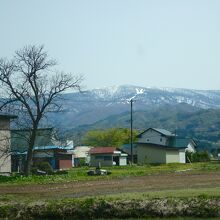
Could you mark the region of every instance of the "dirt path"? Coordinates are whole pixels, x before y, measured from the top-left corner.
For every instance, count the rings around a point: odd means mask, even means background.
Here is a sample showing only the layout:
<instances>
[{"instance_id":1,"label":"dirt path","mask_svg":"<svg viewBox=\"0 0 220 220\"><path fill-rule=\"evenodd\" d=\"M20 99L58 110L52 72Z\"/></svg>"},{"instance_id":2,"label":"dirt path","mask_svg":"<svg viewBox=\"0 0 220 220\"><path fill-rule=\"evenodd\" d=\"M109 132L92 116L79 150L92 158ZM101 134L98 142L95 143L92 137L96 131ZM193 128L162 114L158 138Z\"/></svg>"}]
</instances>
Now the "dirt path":
<instances>
[{"instance_id":1,"label":"dirt path","mask_svg":"<svg viewBox=\"0 0 220 220\"><path fill-rule=\"evenodd\" d=\"M0 186L0 195L10 194L19 195L35 196L52 197L78 197L119 193L134 192L145 192L155 190L167 190L189 188L199 188L220 187L220 171L216 172L198 173L190 173L185 172L181 173L173 173L167 174L153 175L138 177L133 177L118 179L114 179L94 181L83 181L77 182L75 181L67 183L62 183L39 185L8 186Z\"/></svg>"}]
</instances>

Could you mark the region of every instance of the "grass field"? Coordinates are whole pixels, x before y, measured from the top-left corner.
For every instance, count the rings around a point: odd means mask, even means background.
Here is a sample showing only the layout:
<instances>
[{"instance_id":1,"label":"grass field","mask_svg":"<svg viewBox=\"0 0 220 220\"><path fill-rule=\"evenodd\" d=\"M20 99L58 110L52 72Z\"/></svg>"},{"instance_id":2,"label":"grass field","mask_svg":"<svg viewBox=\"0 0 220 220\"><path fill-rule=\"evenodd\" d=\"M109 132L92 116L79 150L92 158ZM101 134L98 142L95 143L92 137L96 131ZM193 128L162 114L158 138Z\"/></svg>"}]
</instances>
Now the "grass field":
<instances>
[{"instance_id":1,"label":"grass field","mask_svg":"<svg viewBox=\"0 0 220 220\"><path fill-rule=\"evenodd\" d=\"M155 174L159 174L177 172L194 172L201 171L205 172L214 171L220 171L220 162L212 162L208 163L204 163L182 164L173 163L175 164L151 165L139 166L133 165L135 166L109 167L102 168L112 172L112 174L108 176L88 176L86 172L91 168L88 167L74 168L68 171L68 174L57 175L37 176L31 176L27 177L19 175L14 174L13 176L9 177L0 177L0 185L29 184L37 184L62 183L76 181L80 181L101 180L106 179L123 178L128 177L143 176Z\"/></svg>"},{"instance_id":2,"label":"grass field","mask_svg":"<svg viewBox=\"0 0 220 220\"><path fill-rule=\"evenodd\" d=\"M0 213L10 213L10 210L16 210L15 206L26 210L26 214L34 211L40 209L44 210L42 215L57 213L57 217L63 215L56 210L63 210L64 213L69 213L70 209L65 207L72 207L72 212L77 209L79 202L88 214L92 216L93 207L99 207L103 212L103 206L110 204L111 209L118 211L114 204L128 202L130 206L134 202L137 204L135 209L139 209L139 203L147 206L146 201L152 201L152 207L158 207L154 204L162 205L166 205L165 199L169 199L172 209L176 211L176 204L182 203L187 205L189 202L194 201L193 206L198 216L209 217L210 212L213 215L220 212L220 162L211 162L207 163L181 164L153 165L116 167L106 168L113 173L107 176L87 176L88 167L74 168L70 170L67 174L46 176L32 176L26 177L15 175L11 177L0 177ZM214 205L204 208L199 208L207 205L206 202ZM195 201L201 201L201 204L197 205ZM127 210L126 215L134 211ZM158 211L155 209L151 214ZM185 218L174 218L179 220ZM167 209L162 208L161 212ZM204 213L199 212L204 209ZM179 214L183 215L184 211ZM174 201L174 206L171 202ZM83 214L78 213L79 216Z\"/></svg>"}]
</instances>

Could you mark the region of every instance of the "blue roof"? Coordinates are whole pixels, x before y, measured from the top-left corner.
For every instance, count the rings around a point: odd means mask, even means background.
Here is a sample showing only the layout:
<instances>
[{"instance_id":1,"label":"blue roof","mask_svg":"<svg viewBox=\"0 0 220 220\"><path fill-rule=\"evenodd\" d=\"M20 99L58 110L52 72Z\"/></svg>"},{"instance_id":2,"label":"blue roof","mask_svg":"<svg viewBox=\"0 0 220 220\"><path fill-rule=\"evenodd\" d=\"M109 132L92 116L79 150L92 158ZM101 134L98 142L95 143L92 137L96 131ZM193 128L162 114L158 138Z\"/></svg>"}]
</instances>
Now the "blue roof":
<instances>
[{"instance_id":1,"label":"blue roof","mask_svg":"<svg viewBox=\"0 0 220 220\"><path fill-rule=\"evenodd\" d=\"M36 146L35 145L34 150L52 150L56 149L69 150L73 150L73 147L59 146ZM18 151L14 151L13 150L12 155L26 155L27 153L27 151L20 152Z\"/></svg>"},{"instance_id":2,"label":"blue roof","mask_svg":"<svg viewBox=\"0 0 220 220\"><path fill-rule=\"evenodd\" d=\"M34 150L46 150L59 149L68 150L72 150L73 148L74 147L60 146L36 146L35 145Z\"/></svg>"},{"instance_id":3,"label":"blue roof","mask_svg":"<svg viewBox=\"0 0 220 220\"><path fill-rule=\"evenodd\" d=\"M22 152L16 151L15 151L10 154L15 155L26 155L27 153L27 151Z\"/></svg>"}]
</instances>

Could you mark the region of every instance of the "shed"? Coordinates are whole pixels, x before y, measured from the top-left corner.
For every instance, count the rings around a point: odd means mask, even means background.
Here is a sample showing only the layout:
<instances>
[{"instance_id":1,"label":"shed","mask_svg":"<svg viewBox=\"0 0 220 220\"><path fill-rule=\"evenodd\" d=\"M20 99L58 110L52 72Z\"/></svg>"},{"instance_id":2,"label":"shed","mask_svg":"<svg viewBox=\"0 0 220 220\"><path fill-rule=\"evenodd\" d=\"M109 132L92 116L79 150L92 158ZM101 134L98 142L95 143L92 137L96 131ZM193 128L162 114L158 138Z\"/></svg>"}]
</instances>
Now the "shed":
<instances>
[{"instance_id":1,"label":"shed","mask_svg":"<svg viewBox=\"0 0 220 220\"><path fill-rule=\"evenodd\" d=\"M89 151L90 157L90 166L99 166L100 163L102 167L103 166L111 166L115 165L122 166L127 165L127 155L126 153L122 153L119 149L118 151L115 147L94 147Z\"/></svg>"},{"instance_id":2,"label":"shed","mask_svg":"<svg viewBox=\"0 0 220 220\"><path fill-rule=\"evenodd\" d=\"M34 147L34 152L33 159L34 163L43 162L41 161L49 162L53 169L60 170L68 169L72 168L72 153L69 148L66 148L62 146L42 146L38 147Z\"/></svg>"},{"instance_id":3,"label":"shed","mask_svg":"<svg viewBox=\"0 0 220 220\"><path fill-rule=\"evenodd\" d=\"M34 146L33 162L36 163L42 161L49 162L53 169L68 169L72 167L72 154L71 150L74 148L72 143L67 144L63 144L55 138L55 134L53 128L42 128L37 130L37 134ZM18 172L24 169L24 165L26 158L28 147L28 143L29 137L31 130L26 129L22 130L12 130L12 169L14 172Z\"/></svg>"}]
</instances>

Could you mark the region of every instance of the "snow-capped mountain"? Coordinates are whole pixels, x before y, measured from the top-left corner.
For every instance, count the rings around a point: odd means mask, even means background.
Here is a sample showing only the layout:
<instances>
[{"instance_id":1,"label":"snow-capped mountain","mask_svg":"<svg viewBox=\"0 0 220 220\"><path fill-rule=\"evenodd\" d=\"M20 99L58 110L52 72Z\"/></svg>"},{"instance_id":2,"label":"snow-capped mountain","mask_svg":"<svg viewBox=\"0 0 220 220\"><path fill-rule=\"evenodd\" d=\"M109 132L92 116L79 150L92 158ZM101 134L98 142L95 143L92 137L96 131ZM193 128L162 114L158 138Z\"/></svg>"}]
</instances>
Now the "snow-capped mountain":
<instances>
[{"instance_id":1,"label":"snow-capped mountain","mask_svg":"<svg viewBox=\"0 0 220 220\"><path fill-rule=\"evenodd\" d=\"M63 106L63 111L60 113L50 115L49 121L58 126L65 129L73 128L80 125L86 124L90 124L103 119L109 116L122 113L130 110L129 102L131 99L135 100L134 111L139 110L144 110L165 105L173 106L181 103L185 103L195 108L207 109L210 108L220 108L220 90L194 90L186 89L164 88L156 88L142 87L130 85L124 85L122 86L115 86L89 90L81 92L69 93L63 95L64 99L61 101Z\"/></svg>"}]
</instances>

